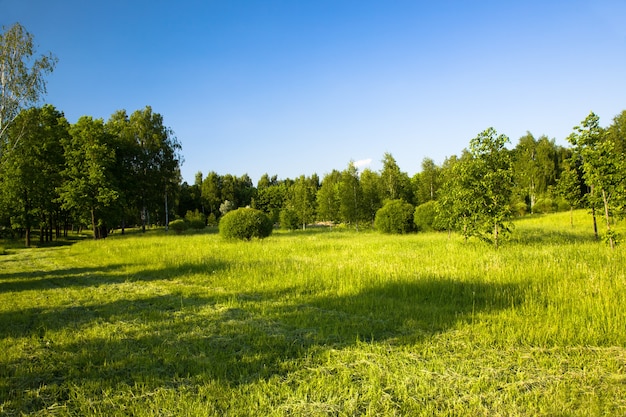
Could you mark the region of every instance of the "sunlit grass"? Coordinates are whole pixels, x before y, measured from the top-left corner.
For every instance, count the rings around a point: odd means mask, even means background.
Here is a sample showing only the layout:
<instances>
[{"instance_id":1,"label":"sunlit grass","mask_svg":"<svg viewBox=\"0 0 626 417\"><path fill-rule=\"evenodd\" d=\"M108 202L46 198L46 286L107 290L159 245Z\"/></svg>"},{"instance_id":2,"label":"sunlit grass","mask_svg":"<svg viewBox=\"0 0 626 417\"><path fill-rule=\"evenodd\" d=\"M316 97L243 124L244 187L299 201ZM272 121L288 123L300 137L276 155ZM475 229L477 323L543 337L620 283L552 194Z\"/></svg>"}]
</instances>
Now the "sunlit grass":
<instances>
[{"instance_id":1,"label":"sunlit grass","mask_svg":"<svg viewBox=\"0 0 626 417\"><path fill-rule=\"evenodd\" d=\"M0 414L121 415L622 415L626 413L626 290L624 247L613 251L593 238L589 215L578 211L572 228L567 213L518 220L512 239L497 251L483 243L441 233L394 236L323 229L295 233L277 232L267 239L248 242L225 241L213 232L179 235L154 230L146 234L114 235L103 241L83 241L74 245L11 251L0 259Z\"/></svg>"}]
</instances>

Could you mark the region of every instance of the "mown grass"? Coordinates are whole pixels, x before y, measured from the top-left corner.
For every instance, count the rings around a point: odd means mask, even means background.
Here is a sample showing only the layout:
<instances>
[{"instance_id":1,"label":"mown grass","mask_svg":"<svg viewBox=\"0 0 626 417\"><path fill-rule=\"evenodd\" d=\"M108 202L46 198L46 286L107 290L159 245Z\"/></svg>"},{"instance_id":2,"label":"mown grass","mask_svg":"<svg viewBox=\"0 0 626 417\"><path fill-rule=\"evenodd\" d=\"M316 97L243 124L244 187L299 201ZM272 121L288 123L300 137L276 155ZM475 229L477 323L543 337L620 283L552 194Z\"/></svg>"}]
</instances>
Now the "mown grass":
<instances>
[{"instance_id":1,"label":"mown grass","mask_svg":"<svg viewBox=\"0 0 626 417\"><path fill-rule=\"evenodd\" d=\"M306 415L310 416L395 415L626 415L626 295L625 256L623 246L614 251L593 240L589 215L577 211L574 228L569 226L569 213L518 220L512 240L497 251L482 243L443 234L396 236L321 229L302 233L277 233L262 241L229 242L210 232L178 236L157 231L144 234L114 235L103 241L83 241L70 246L10 250L0 258L0 414L9 415Z\"/></svg>"}]
</instances>

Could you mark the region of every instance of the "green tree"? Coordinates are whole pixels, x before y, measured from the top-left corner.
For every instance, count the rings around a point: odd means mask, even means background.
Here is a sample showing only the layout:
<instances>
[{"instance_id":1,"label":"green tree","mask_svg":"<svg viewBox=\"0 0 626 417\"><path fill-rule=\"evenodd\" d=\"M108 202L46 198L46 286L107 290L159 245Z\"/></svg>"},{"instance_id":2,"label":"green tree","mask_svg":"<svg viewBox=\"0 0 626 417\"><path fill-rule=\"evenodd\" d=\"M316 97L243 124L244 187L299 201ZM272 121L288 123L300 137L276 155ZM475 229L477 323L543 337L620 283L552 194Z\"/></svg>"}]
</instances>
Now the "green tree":
<instances>
[{"instance_id":1,"label":"green tree","mask_svg":"<svg viewBox=\"0 0 626 417\"><path fill-rule=\"evenodd\" d=\"M527 134L519 139L518 145L513 151L513 164L514 178L517 189L522 198L527 201L531 213L534 213L537 200L542 196L545 197L550 187L556 184L558 169L557 147L554 141L549 140L545 135L537 140L529 131Z\"/></svg>"},{"instance_id":2,"label":"green tree","mask_svg":"<svg viewBox=\"0 0 626 417\"><path fill-rule=\"evenodd\" d=\"M201 198L203 206L208 209L208 212L213 214L217 217L219 217L220 213L219 209L222 202L221 187L222 177L212 170L203 180L201 188Z\"/></svg>"},{"instance_id":3,"label":"green tree","mask_svg":"<svg viewBox=\"0 0 626 417\"><path fill-rule=\"evenodd\" d=\"M453 164L441 192L439 208L438 223L461 231L465 237L475 236L493 243L497 249L503 234L510 230L510 202L513 188L512 165L509 152L505 147L509 140L505 135L498 135L494 128L489 128L470 141L469 151Z\"/></svg>"},{"instance_id":4,"label":"green tree","mask_svg":"<svg viewBox=\"0 0 626 417\"><path fill-rule=\"evenodd\" d=\"M624 159L625 155L620 152L621 143L612 136L607 134L599 125L599 117L591 112L580 125L574 128L575 132L568 137L568 141L575 147L575 151L581 158L584 179L591 189L589 198L593 210L597 204L603 207L606 229L606 237L611 248L615 247L617 235L611 228L611 218L615 213L619 213L623 210L624 200L624 185L626 181L626 175Z\"/></svg>"},{"instance_id":5,"label":"green tree","mask_svg":"<svg viewBox=\"0 0 626 417\"><path fill-rule=\"evenodd\" d=\"M64 165L64 159L61 142L67 139L69 126L63 114L50 105L39 108L31 108L21 112L7 132L7 141L2 145L12 149L10 156L6 162L0 164L0 191L8 211L12 213L13 223L24 229L26 247L31 245L31 228L37 224L41 225L40 240L43 241L46 234L44 228L51 232L58 218L59 209L57 189L61 184L61 172Z\"/></svg>"},{"instance_id":6,"label":"green tree","mask_svg":"<svg viewBox=\"0 0 626 417\"><path fill-rule=\"evenodd\" d=\"M358 171L353 161L350 161L347 168L343 171L342 171L338 189L339 193L340 210L340 214L343 221L348 224L353 224L358 231L358 222L363 217L362 212L363 212L362 207L363 203L362 198L362 191Z\"/></svg>"},{"instance_id":7,"label":"green tree","mask_svg":"<svg viewBox=\"0 0 626 417\"><path fill-rule=\"evenodd\" d=\"M7 130L22 109L37 103L42 95L46 93L46 86L45 75L53 71L57 60L52 54L43 55L35 58L36 52L33 36L18 22L7 28L3 26L3 33L0 33L0 143L6 144L6 139ZM12 147L3 146L3 152L10 152L19 143L20 137L14 133L12 141Z\"/></svg>"},{"instance_id":8,"label":"green tree","mask_svg":"<svg viewBox=\"0 0 626 417\"><path fill-rule=\"evenodd\" d=\"M324 221L339 222L341 219L340 208L339 187L342 176L341 172L337 170L334 170L330 173L325 175L316 196L318 219Z\"/></svg>"},{"instance_id":9,"label":"green tree","mask_svg":"<svg viewBox=\"0 0 626 417\"><path fill-rule=\"evenodd\" d=\"M114 187L115 183L113 169L115 165L115 152L112 143L111 135L106 133L102 119L93 119L87 116L83 116L75 124L70 127L70 137L63 141L64 152L66 164L63 174L65 181L59 190L64 207L71 210L76 210L79 214L88 213L94 238L104 237L106 228L103 217L103 211L117 200L119 193Z\"/></svg>"},{"instance_id":10,"label":"green tree","mask_svg":"<svg viewBox=\"0 0 626 417\"><path fill-rule=\"evenodd\" d=\"M381 171L381 182L382 200L404 199L407 202L412 200L412 194L409 177L406 173L401 171L396 161L390 153L385 153L382 161L383 163L383 167Z\"/></svg>"},{"instance_id":11,"label":"green tree","mask_svg":"<svg viewBox=\"0 0 626 417\"><path fill-rule=\"evenodd\" d=\"M292 210L296 213L299 222L302 226L303 229L306 229L306 225L310 223L315 219L316 211L316 196L318 185L317 176L307 177L303 175L296 179L291 187L288 208Z\"/></svg>"},{"instance_id":12,"label":"green tree","mask_svg":"<svg viewBox=\"0 0 626 417\"><path fill-rule=\"evenodd\" d=\"M257 183L257 188L252 207L263 211L269 216L273 223L279 222L280 212L284 203L286 192L286 184L282 181L278 181L276 174L270 178L268 174L264 174Z\"/></svg>"},{"instance_id":13,"label":"green tree","mask_svg":"<svg viewBox=\"0 0 626 417\"><path fill-rule=\"evenodd\" d=\"M570 209L570 224L573 228L573 210L581 204L583 200L583 195L582 188L584 181L582 181L582 174L575 158L573 157L564 161L564 162L562 171L555 188L555 194L563 199L568 205Z\"/></svg>"},{"instance_id":14,"label":"green tree","mask_svg":"<svg viewBox=\"0 0 626 417\"><path fill-rule=\"evenodd\" d=\"M369 169L365 169L361 172L360 181L362 193L362 201L363 219L370 223L372 225L375 220L376 212L382 207L381 190L381 179L379 174Z\"/></svg>"},{"instance_id":15,"label":"green tree","mask_svg":"<svg viewBox=\"0 0 626 417\"><path fill-rule=\"evenodd\" d=\"M414 176L415 201L421 204L436 199L437 192L441 184L440 175L441 177L441 170L431 158L424 158L421 167L421 172Z\"/></svg>"},{"instance_id":16,"label":"green tree","mask_svg":"<svg viewBox=\"0 0 626 417\"><path fill-rule=\"evenodd\" d=\"M163 203L166 207L164 211L166 226L169 208L167 204L168 191L180 181L180 154L181 146L170 128L165 126L161 115L153 112L151 106L147 106L142 110L138 110L132 113L129 119L130 128L136 145L137 155L135 166L135 177L140 185L137 202L141 214L142 226L144 232L149 212L158 212Z\"/></svg>"}]
</instances>

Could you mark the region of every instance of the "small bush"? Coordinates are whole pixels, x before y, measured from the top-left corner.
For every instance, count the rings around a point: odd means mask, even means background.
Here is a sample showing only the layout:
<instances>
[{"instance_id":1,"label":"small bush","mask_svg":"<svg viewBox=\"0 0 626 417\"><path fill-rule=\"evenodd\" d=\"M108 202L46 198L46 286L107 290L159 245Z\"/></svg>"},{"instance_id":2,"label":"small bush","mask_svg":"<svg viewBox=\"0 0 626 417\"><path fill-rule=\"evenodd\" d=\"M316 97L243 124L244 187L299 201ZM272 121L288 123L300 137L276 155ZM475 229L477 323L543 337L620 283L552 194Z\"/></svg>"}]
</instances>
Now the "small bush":
<instances>
[{"instance_id":1,"label":"small bush","mask_svg":"<svg viewBox=\"0 0 626 417\"><path fill-rule=\"evenodd\" d=\"M215 226L219 223L218 222L214 213L210 213L208 217L207 218L207 224L210 226Z\"/></svg>"},{"instance_id":2,"label":"small bush","mask_svg":"<svg viewBox=\"0 0 626 417\"><path fill-rule=\"evenodd\" d=\"M180 219L176 219L178 220L174 220L169 223L169 228L175 231L176 234L180 234L187 229L187 224L184 220Z\"/></svg>"},{"instance_id":3,"label":"small bush","mask_svg":"<svg viewBox=\"0 0 626 417\"><path fill-rule=\"evenodd\" d=\"M414 209L412 205L402 200L389 200L382 208L377 211L375 218L375 228L384 233L401 234L408 233L415 230L414 215Z\"/></svg>"},{"instance_id":4,"label":"small bush","mask_svg":"<svg viewBox=\"0 0 626 417\"><path fill-rule=\"evenodd\" d=\"M236 239L242 239L249 240L253 238L264 238L268 236L272 233L273 225L268 216L261 211L250 208L240 208L229 212L220 219L219 226L219 232L222 237Z\"/></svg>"},{"instance_id":5,"label":"small bush","mask_svg":"<svg viewBox=\"0 0 626 417\"><path fill-rule=\"evenodd\" d=\"M280 211L279 217L280 225L281 229L286 230L297 230L300 226L297 213L293 209L285 208Z\"/></svg>"},{"instance_id":6,"label":"small bush","mask_svg":"<svg viewBox=\"0 0 626 417\"><path fill-rule=\"evenodd\" d=\"M423 231L429 231L434 229L434 226L436 214L436 209L437 205L436 201L429 201L416 207L414 213L414 222L418 230Z\"/></svg>"},{"instance_id":7,"label":"small bush","mask_svg":"<svg viewBox=\"0 0 626 417\"><path fill-rule=\"evenodd\" d=\"M187 221L188 225L191 229L204 229L206 226L206 219L205 215L197 210L193 211L187 211L185 217L185 221Z\"/></svg>"}]
</instances>

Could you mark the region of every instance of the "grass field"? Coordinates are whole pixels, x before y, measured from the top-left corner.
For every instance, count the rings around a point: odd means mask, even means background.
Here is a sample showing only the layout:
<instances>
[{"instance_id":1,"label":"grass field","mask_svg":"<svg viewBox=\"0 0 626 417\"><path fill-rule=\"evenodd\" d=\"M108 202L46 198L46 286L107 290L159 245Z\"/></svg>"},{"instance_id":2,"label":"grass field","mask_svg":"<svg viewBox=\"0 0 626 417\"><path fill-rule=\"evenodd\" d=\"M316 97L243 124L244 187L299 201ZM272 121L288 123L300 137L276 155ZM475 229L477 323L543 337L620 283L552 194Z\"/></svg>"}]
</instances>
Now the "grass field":
<instances>
[{"instance_id":1,"label":"grass field","mask_svg":"<svg viewBox=\"0 0 626 417\"><path fill-rule=\"evenodd\" d=\"M294 233L278 232L263 241L226 242L213 232L177 236L158 231L42 248L20 249L7 243L0 259L0 415L273 416L433 415L512 416L540 415L553 416L626 415L626 255L623 246L614 251L592 239L589 215L577 211L574 228L569 226L569 213L518 220L513 238L497 251L486 244L442 233L389 236L373 233L320 229Z\"/></svg>"}]
</instances>

